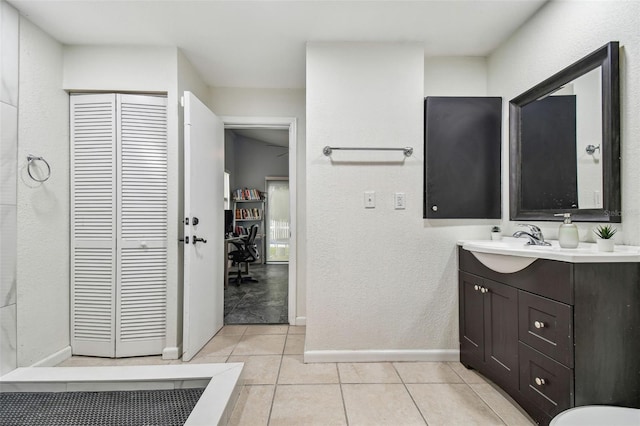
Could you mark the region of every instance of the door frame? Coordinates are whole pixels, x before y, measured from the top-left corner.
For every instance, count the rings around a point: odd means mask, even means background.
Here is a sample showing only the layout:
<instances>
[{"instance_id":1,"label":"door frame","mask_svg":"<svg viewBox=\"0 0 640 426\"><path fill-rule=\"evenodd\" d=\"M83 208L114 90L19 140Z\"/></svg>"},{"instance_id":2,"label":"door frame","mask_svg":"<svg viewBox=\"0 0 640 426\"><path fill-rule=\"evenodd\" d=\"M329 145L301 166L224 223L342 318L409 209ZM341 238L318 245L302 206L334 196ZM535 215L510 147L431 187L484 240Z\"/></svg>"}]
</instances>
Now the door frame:
<instances>
[{"instance_id":1,"label":"door frame","mask_svg":"<svg viewBox=\"0 0 640 426\"><path fill-rule=\"evenodd\" d=\"M262 117L220 116L225 128L230 130L237 129L288 129L289 133L289 158L290 224L290 247L288 277L288 319L290 325L305 325L303 324L296 324L297 312L297 207L297 118L293 117Z\"/></svg>"}]
</instances>

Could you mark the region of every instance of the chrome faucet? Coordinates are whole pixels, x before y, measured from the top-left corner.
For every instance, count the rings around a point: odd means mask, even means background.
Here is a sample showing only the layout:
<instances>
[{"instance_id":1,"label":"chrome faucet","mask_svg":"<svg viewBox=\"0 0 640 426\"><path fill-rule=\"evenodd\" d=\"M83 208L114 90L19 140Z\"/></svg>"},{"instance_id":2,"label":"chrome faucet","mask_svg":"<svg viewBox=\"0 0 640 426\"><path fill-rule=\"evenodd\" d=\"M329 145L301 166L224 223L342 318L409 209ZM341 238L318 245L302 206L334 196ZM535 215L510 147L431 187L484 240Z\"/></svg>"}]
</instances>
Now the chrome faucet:
<instances>
[{"instance_id":1,"label":"chrome faucet","mask_svg":"<svg viewBox=\"0 0 640 426\"><path fill-rule=\"evenodd\" d=\"M550 246L551 244L545 241L542 232L540 228L534 225L528 224L518 224L518 226L527 227L529 228L529 232L523 231L516 231L513 235L513 237L518 238L522 236L528 236L529 240L526 245Z\"/></svg>"}]
</instances>

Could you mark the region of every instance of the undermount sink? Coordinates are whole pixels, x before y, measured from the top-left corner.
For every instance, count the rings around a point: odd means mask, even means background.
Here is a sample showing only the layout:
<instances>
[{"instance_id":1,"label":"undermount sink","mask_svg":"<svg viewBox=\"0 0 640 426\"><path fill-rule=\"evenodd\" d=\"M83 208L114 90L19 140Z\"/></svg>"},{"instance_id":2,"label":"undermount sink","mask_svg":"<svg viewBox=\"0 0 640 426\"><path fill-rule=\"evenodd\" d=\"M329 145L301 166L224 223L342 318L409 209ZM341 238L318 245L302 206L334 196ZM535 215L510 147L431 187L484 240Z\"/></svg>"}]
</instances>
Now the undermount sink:
<instances>
[{"instance_id":1,"label":"undermount sink","mask_svg":"<svg viewBox=\"0 0 640 426\"><path fill-rule=\"evenodd\" d=\"M492 270L503 273L512 273L524 269L538 258L576 263L640 262L640 247L634 246L616 245L613 252L599 252L595 243L580 242L578 248L572 249L560 248L558 241L549 241L552 246L541 246L527 245L526 240L510 237L506 237L501 240L464 240L457 242L462 248L471 252L479 261Z\"/></svg>"}]
</instances>

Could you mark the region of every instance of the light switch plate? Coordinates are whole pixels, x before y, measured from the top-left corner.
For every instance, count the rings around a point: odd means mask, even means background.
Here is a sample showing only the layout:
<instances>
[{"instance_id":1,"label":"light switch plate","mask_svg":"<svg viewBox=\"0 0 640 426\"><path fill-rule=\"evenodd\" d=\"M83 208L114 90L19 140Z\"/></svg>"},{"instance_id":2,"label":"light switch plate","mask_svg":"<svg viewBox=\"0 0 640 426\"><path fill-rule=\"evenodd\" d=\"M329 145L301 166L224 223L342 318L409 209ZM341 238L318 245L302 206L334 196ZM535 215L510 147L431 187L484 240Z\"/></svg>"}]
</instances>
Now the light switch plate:
<instances>
[{"instance_id":1,"label":"light switch plate","mask_svg":"<svg viewBox=\"0 0 640 426\"><path fill-rule=\"evenodd\" d=\"M394 195L394 208L397 209L405 209L406 207L406 194L401 192L396 192Z\"/></svg>"},{"instance_id":2,"label":"light switch plate","mask_svg":"<svg viewBox=\"0 0 640 426\"><path fill-rule=\"evenodd\" d=\"M364 207L367 208L375 208L375 191L365 191L364 194Z\"/></svg>"}]
</instances>

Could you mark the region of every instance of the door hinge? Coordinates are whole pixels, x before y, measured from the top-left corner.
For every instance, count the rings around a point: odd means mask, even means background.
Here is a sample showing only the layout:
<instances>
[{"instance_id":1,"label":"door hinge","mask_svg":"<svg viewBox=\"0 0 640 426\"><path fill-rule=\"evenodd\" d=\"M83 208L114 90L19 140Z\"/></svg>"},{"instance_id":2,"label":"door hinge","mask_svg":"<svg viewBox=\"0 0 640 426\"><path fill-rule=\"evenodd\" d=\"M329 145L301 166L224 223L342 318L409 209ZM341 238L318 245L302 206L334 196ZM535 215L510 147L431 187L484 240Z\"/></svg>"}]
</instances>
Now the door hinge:
<instances>
[{"instance_id":1,"label":"door hinge","mask_svg":"<svg viewBox=\"0 0 640 426\"><path fill-rule=\"evenodd\" d=\"M179 239L179 242L183 242L187 244L189 244L189 236L187 236L183 239Z\"/></svg>"}]
</instances>

